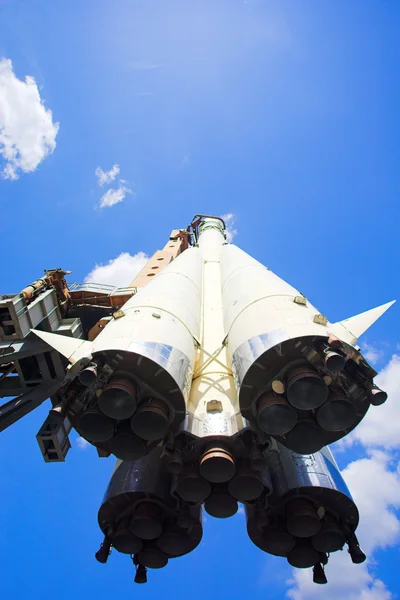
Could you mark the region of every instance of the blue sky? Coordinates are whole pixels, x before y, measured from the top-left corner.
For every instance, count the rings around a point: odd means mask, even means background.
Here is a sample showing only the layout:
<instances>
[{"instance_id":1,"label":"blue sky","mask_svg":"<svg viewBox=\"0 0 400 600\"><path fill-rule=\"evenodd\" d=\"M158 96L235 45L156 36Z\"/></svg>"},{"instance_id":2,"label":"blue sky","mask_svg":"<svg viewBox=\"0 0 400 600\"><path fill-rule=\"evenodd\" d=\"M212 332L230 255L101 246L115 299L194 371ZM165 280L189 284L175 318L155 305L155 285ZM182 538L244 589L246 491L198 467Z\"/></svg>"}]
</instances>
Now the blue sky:
<instances>
[{"instance_id":1,"label":"blue sky","mask_svg":"<svg viewBox=\"0 0 400 600\"><path fill-rule=\"evenodd\" d=\"M111 282L142 263L144 257L164 245L171 229L186 226L195 213L234 214L235 242L303 292L332 322L400 297L399 258L399 179L400 89L398 39L400 4L378 0L329 1L205 0L88 1L2 0L0 7L0 61L0 90L0 183L2 258L0 265L0 293L15 293L47 269L61 266L72 271L72 280L82 282L89 273ZM167 569L152 572L149 585L133 588L130 560L116 554L105 567L92 558L101 538L96 524L97 510L114 461L97 458L93 448L80 448L75 441L65 464L44 465L34 437L48 411L46 404L0 436L2 493L0 533L4 591L9 599L38 598L53 589L60 599L135 595L148 598L162 592L180 597L243 597L306 600L347 596L351 600L392 600L400 593L396 569L398 562L400 487L398 416L400 361L399 308L395 305L359 342L374 360L391 395L386 405L376 410L335 453L365 518L359 537L371 556L370 564L350 568L332 565L329 585L313 591L304 572L294 579L291 569L282 561L259 552L247 538L242 514L224 523L208 516L202 545L193 554L172 562ZM109 172L115 164L120 168L114 179L100 187L96 168ZM117 190L120 202L100 207L107 190ZM96 265L109 265L107 270L93 272Z\"/></svg>"}]
</instances>

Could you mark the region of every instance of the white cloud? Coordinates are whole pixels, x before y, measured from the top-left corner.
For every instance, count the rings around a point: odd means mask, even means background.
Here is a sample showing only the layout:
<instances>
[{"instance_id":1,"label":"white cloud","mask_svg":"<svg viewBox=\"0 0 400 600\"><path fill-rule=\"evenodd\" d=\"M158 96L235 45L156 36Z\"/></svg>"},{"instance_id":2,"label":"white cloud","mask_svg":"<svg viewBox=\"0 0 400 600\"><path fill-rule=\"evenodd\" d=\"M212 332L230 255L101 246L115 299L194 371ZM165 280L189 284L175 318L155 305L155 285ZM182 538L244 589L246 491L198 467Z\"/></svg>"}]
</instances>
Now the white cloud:
<instances>
[{"instance_id":1,"label":"white cloud","mask_svg":"<svg viewBox=\"0 0 400 600\"><path fill-rule=\"evenodd\" d=\"M102 187L103 186L110 183L115 180L120 171L120 167L118 164L114 164L112 168L108 171L104 171L100 166L96 168L95 173L98 179L98 185Z\"/></svg>"},{"instance_id":2,"label":"white cloud","mask_svg":"<svg viewBox=\"0 0 400 600\"><path fill-rule=\"evenodd\" d=\"M375 379L376 384L381 388L388 393L388 399L385 404L377 407L371 406L366 416L352 433L345 439L344 446L348 446L357 441L361 442L364 446L373 447L382 447L386 449L390 449L400 447L399 423L400 415L400 355L395 354L387 365L379 374Z\"/></svg>"},{"instance_id":3,"label":"white cloud","mask_svg":"<svg viewBox=\"0 0 400 600\"><path fill-rule=\"evenodd\" d=\"M228 213L224 215L222 215L222 218L225 222L227 239L228 243L232 243L235 236L237 235L238 231L234 227L236 219L236 215L233 213Z\"/></svg>"},{"instance_id":4,"label":"white cloud","mask_svg":"<svg viewBox=\"0 0 400 600\"><path fill-rule=\"evenodd\" d=\"M86 276L85 283L98 283L112 285L119 287L123 287L128 286L150 258L143 252L139 252L133 256L126 252L119 255L119 256L111 260L105 265L100 264L95 266L93 270Z\"/></svg>"},{"instance_id":5,"label":"white cloud","mask_svg":"<svg viewBox=\"0 0 400 600\"><path fill-rule=\"evenodd\" d=\"M370 557L375 550L396 544L400 537L400 522L394 510L400 506L400 481L399 474L386 453L379 451L372 451L368 457L350 463L342 473L351 491L360 513L360 525L357 532L361 547ZM349 600L389 600L393 596L381 580L374 578L372 559L361 565L353 565L346 550L332 554L326 570L328 585L322 587L313 583L311 570L304 571L298 570L294 571L293 578L289 583L293 586L286 595L293 600L335 600L340 597Z\"/></svg>"},{"instance_id":6,"label":"white cloud","mask_svg":"<svg viewBox=\"0 0 400 600\"><path fill-rule=\"evenodd\" d=\"M359 565L352 564L346 550L331 555L326 571L328 585L320 585L312 583L312 570L296 570L293 574L293 579L287 582L292 586L287 593L287 597L293 600L336 600L340 599L353 600L391 600L393 596L382 581L374 577L365 564Z\"/></svg>"},{"instance_id":7,"label":"white cloud","mask_svg":"<svg viewBox=\"0 0 400 600\"><path fill-rule=\"evenodd\" d=\"M102 208L113 206L123 201L127 194L131 194L133 192L126 186L127 182L123 179L119 179L118 186L117 188L110 188L101 196L99 207ZM102 187L109 184L114 181L120 172L120 166L115 163L109 171L104 171L100 166L95 169L95 173L98 179L98 185Z\"/></svg>"},{"instance_id":8,"label":"white cloud","mask_svg":"<svg viewBox=\"0 0 400 600\"><path fill-rule=\"evenodd\" d=\"M372 345L365 343L363 343L361 351L362 351L362 354L370 364L375 364L379 362L383 359L384 355L383 351L379 349Z\"/></svg>"},{"instance_id":9,"label":"white cloud","mask_svg":"<svg viewBox=\"0 0 400 600\"><path fill-rule=\"evenodd\" d=\"M400 447L398 428L400 393L398 385L400 374L400 356L394 355L389 363L376 379L377 384L388 392L389 396L387 403L379 407L372 407L365 418L352 434L351 442L358 441L365 447L366 456L347 465L342 474L351 491L360 513L360 523L357 532L361 547L365 550L370 559L362 565L353 565L346 551L333 554L326 569L329 584L322 587L312 583L312 572L295 570L287 596L293 600L335 600L342 597L348 600L390 600L394 597L382 581L374 577L373 551L395 545L400 541L400 520L396 513L400 506L400 463L397 458L396 448Z\"/></svg>"},{"instance_id":10,"label":"white cloud","mask_svg":"<svg viewBox=\"0 0 400 600\"><path fill-rule=\"evenodd\" d=\"M81 437L78 437L76 440L76 445L82 450L86 450L90 444L89 443L88 441Z\"/></svg>"},{"instance_id":11,"label":"white cloud","mask_svg":"<svg viewBox=\"0 0 400 600\"><path fill-rule=\"evenodd\" d=\"M33 77L27 76L24 81L17 78L13 71L11 60L5 58L0 61L0 152L5 162L2 174L3 178L17 180L21 172L26 173L34 171L43 160L54 151L56 144L55 140L59 129L59 123L53 123L51 110L45 108L36 83Z\"/></svg>"},{"instance_id":12,"label":"white cloud","mask_svg":"<svg viewBox=\"0 0 400 600\"><path fill-rule=\"evenodd\" d=\"M119 188L112 188L106 191L103 195L100 200L100 208L110 207L123 201L127 194L131 194L133 192L129 188L125 186L125 181L120 179Z\"/></svg>"},{"instance_id":13,"label":"white cloud","mask_svg":"<svg viewBox=\"0 0 400 600\"><path fill-rule=\"evenodd\" d=\"M393 509L400 507L400 479L396 470L397 460L394 465L389 455L382 451L368 450L369 456L350 463L344 470L342 474L347 483L360 512L360 523L357 533L363 548L370 555L376 548L382 548L395 544L400 538L400 523Z\"/></svg>"}]
</instances>

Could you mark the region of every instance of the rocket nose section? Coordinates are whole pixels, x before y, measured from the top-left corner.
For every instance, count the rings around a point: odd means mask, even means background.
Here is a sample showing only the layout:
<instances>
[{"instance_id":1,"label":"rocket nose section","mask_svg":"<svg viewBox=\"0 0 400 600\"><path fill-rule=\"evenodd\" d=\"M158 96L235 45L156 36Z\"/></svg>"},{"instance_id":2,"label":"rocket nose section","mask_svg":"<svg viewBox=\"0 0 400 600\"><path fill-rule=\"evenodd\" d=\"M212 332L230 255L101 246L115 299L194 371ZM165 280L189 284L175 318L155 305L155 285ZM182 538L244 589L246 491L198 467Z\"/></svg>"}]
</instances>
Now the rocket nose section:
<instances>
[{"instance_id":1,"label":"rocket nose section","mask_svg":"<svg viewBox=\"0 0 400 600\"><path fill-rule=\"evenodd\" d=\"M333 326L338 333L344 327L353 336L351 344L355 344L360 336L364 333L396 302L394 299L393 301L387 303L364 312L349 318L336 323Z\"/></svg>"},{"instance_id":2,"label":"rocket nose section","mask_svg":"<svg viewBox=\"0 0 400 600\"><path fill-rule=\"evenodd\" d=\"M31 329L32 332L60 354L68 359L71 364L73 364L81 358L86 357L90 358L92 344L82 339L73 338L58 334Z\"/></svg>"}]
</instances>

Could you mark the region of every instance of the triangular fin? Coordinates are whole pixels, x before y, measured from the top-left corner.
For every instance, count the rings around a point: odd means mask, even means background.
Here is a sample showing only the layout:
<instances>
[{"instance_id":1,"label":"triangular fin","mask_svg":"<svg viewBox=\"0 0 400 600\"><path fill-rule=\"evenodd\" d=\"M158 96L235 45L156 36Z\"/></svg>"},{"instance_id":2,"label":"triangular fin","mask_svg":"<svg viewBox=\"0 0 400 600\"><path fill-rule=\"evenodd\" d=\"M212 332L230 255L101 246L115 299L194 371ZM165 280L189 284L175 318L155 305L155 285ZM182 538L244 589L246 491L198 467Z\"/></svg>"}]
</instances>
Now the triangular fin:
<instances>
[{"instance_id":1,"label":"triangular fin","mask_svg":"<svg viewBox=\"0 0 400 600\"><path fill-rule=\"evenodd\" d=\"M74 363L80 358L84 356L90 356L92 345L90 342L84 340L58 334L31 329L31 332L35 334L51 347L69 360L69 362Z\"/></svg>"},{"instance_id":2,"label":"triangular fin","mask_svg":"<svg viewBox=\"0 0 400 600\"><path fill-rule=\"evenodd\" d=\"M395 302L395 300L341 321L334 324L335 329L342 326L353 336L352 344L355 344L360 336L372 326Z\"/></svg>"}]
</instances>

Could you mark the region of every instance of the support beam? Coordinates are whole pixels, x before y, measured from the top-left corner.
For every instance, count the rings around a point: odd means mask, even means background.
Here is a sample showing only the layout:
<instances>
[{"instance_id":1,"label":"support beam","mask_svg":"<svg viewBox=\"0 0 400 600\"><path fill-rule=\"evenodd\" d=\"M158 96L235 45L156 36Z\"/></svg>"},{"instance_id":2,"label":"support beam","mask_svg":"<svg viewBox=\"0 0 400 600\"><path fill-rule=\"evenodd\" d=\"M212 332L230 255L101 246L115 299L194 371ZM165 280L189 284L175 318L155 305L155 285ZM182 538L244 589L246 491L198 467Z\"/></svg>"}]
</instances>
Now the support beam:
<instances>
[{"instance_id":1,"label":"support beam","mask_svg":"<svg viewBox=\"0 0 400 600\"><path fill-rule=\"evenodd\" d=\"M0 407L0 432L7 428L42 404L44 401L57 392L62 383L61 378L50 382L46 382L33 388L33 389L14 398Z\"/></svg>"},{"instance_id":2,"label":"support beam","mask_svg":"<svg viewBox=\"0 0 400 600\"><path fill-rule=\"evenodd\" d=\"M36 337L34 339L30 340L25 339L12 342L6 341L0 341L0 364L6 364L4 363L14 362L23 358L40 354L50 350L49 346Z\"/></svg>"}]
</instances>

